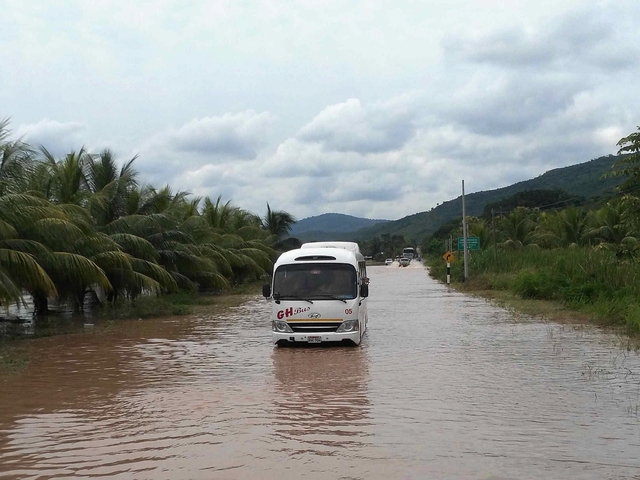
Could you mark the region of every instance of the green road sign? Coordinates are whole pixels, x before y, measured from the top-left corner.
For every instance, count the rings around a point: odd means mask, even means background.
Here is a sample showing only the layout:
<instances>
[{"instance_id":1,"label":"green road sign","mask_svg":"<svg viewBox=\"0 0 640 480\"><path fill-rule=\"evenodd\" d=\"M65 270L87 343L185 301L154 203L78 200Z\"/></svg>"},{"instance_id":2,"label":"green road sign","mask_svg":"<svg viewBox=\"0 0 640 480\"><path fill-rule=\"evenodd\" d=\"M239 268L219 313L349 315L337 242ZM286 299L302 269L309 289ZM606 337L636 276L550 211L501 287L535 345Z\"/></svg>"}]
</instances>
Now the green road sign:
<instances>
[{"instance_id":1,"label":"green road sign","mask_svg":"<svg viewBox=\"0 0 640 480\"><path fill-rule=\"evenodd\" d=\"M479 237L467 237L467 246L468 250L479 250L480 246ZM464 238L462 237L458 237L458 250L461 251L464 249Z\"/></svg>"}]
</instances>

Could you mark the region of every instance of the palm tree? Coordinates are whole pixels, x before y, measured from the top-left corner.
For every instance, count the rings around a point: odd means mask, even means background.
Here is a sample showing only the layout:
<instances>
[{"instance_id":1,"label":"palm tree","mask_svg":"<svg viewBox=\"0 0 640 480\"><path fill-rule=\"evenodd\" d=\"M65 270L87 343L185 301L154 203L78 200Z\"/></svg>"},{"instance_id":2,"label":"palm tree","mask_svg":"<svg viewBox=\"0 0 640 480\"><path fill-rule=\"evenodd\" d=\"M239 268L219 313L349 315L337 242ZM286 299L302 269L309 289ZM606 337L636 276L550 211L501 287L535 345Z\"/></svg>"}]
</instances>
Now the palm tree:
<instances>
[{"instance_id":1,"label":"palm tree","mask_svg":"<svg viewBox=\"0 0 640 480\"><path fill-rule=\"evenodd\" d=\"M592 237L593 230L590 226L591 220L591 214L582 208L570 207L560 211L549 213L541 214L539 224L533 237L537 242L546 247L573 247L586 245Z\"/></svg>"},{"instance_id":2,"label":"palm tree","mask_svg":"<svg viewBox=\"0 0 640 480\"><path fill-rule=\"evenodd\" d=\"M111 286L103 270L93 261L85 256L83 246L87 245L86 238L94 233L89 224L83 220L84 216L81 207L53 205L48 200L23 194L10 194L0 197L0 221L4 225L5 237L2 244L6 249L30 255L42 269L55 287L51 289L51 284L44 278L25 287L31 292L37 314L48 313L48 296L55 291L60 299L73 301L76 306L80 306L85 290L92 285L98 285L109 291ZM32 273L38 269L25 263ZM19 256L26 262L24 256Z\"/></svg>"},{"instance_id":3,"label":"palm tree","mask_svg":"<svg viewBox=\"0 0 640 480\"><path fill-rule=\"evenodd\" d=\"M500 225L500 230L505 239L502 244L504 247L516 249L520 249L528 245L532 244L534 237L535 222L533 222L527 209L523 208L516 208L508 215L501 220Z\"/></svg>"},{"instance_id":4,"label":"palm tree","mask_svg":"<svg viewBox=\"0 0 640 480\"><path fill-rule=\"evenodd\" d=\"M263 229L271 235L274 245L281 241L289 232L292 226L296 221L295 217L285 211L281 211L271 210L269 203L267 203L267 211L263 219L262 224Z\"/></svg>"},{"instance_id":5,"label":"palm tree","mask_svg":"<svg viewBox=\"0 0 640 480\"><path fill-rule=\"evenodd\" d=\"M62 159L58 161L53 156L45 147L41 147L41 151L43 155L43 162L48 168L50 172L50 187L47 192L47 196L53 203L64 204L86 205L88 199L91 192L88 183L88 172L90 156L86 150L82 148L78 151L73 151L68 154Z\"/></svg>"},{"instance_id":6,"label":"palm tree","mask_svg":"<svg viewBox=\"0 0 640 480\"><path fill-rule=\"evenodd\" d=\"M619 245L626 237L635 236L632 225L629 221L630 205L622 201L613 201L608 203L602 208L596 211L592 216L592 227L587 231L587 235L597 243L604 244Z\"/></svg>"},{"instance_id":7,"label":"palm tree","mask_svg":"<svg viewBox=\"0 0 640 480\"><path fill-rule=\"evenodd\" d=\"M255 222L248 212L246 212L235 206L229 201L222 205L222 197L218 196L214 205L209 197L205 197L202 215L208 223L210 227L221 233L230 233L235 232L240 228Z\"/></svg>"},{"instance_id":8,"label":"palm tree","mask_svg":"<svg viewBox=\"0 0 640 480\"><path fill-rule=\"evenodd\" d=\"M617 188L618 191L623 192L627 190L634 189L640 184L640 125L636 131L618 141L617 145L619 148L618 155L624 156L614 164L612 171L604 175L606 177L619 177L617 176L627 177Z\"/></svg>"},{"instance_id":9,"label":"palm tree","mask_svg":"<svg viewBox=\"0 0 640 480\"><path fill-rule=\"evenodd\" d=\"M48 295L56 295L56 289L51 279L30 252L42 250L46 247L18 238L18 231L8 222L6 216L0 212L0 306L6 306L23 301L22 297L25 290L39 290L44 292ZM4 199L0 199L0 207L5 206Z\"/></svg>"},{"instance_id":10,"label":"palm tree","mask_svg":"<svg viewBox=\"0 0 640 480\"><path fill-rule=\"evenodd\" d=\"M474 236L479 238L479 243L481 248L488 248L491 243L492 238L492 234L490 229L487 223L484 219L477 217L468 217L467 221L469 233Z\"/></svg>"},{"instance_id":11,"label":"palm tree","mask_svg":"<svg viewBox=\"0 0 640 480\"><path fill-rule=\"evenodd\" d=\"M15 193L23 191L28 173L32 165L33 150L25 143L20 140L12 141L7 141L9 134L8 126L9 119L0 120L0 195L7 193Z\"/></svg>"},{"instance_id":12,"label":"palm tree","mask_svg":"<svg viewBox=\"0 0 640 480\"><path fill-rule=\"evenodd\" d=\"M103 226L122 216L127 215L127 203L128 197L137 184L137 172L132 165L138 156L135 156L118 169L113 153L109 149L105 149L98 155L89 157L87 163L87 174L86 178L89 191L93 194L90 198L90 210L97 225Z\"/></svg>"}]
</instances>

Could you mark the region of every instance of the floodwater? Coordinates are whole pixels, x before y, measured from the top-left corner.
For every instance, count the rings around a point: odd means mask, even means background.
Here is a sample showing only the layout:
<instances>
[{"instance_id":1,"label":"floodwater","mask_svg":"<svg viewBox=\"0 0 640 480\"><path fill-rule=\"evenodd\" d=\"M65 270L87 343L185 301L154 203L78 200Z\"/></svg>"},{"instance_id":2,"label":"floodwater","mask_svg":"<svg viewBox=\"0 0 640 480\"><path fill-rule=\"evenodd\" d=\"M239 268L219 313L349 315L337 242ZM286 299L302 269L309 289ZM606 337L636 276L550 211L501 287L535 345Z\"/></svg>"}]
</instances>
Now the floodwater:
<instances>
[{"instance_id":1,"label":"floodwater","mask_svg":"<svg viewBox=\"0 0 640 480\"><path fill-rule=\"evenodd\" d=\"M241 479L414 479L603 479L640 478L640 359L637 353L623 349L616 338L592 328L549 324L515 315L479 299L459 294L432 280L418 264L407 267L370 267L369 329L361 347L275 349L270 343L269 306L260 296L222 313L186 318L123 322L92 332L27 341L32 361L22 372L0 377L0 478Z\"/></svg>"}]
</instances>

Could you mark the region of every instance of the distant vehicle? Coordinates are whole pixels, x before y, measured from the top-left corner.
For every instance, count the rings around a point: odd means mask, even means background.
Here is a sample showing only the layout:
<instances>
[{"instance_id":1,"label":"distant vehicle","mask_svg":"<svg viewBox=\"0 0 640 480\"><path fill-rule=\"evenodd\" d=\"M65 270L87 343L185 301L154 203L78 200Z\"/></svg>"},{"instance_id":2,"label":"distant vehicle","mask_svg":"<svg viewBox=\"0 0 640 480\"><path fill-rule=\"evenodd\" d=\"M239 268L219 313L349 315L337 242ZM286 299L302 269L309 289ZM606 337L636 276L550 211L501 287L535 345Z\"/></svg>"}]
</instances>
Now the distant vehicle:
<instances>
[{"instance_id":1,"label":"distant vehicle","mask_svg":"<svg viewBox=\"0 0 640 480\"><path fill-rule=\"evenodd\" d=\"M272 342L278 345L297 343L347 342L359 345L367 325L367 301L369 286L364 256L361 254L357 243L345 242L313 242L303 244L300 248L283 253L276 261L271 283L263 286L263 295L272 301Z\"/></svg>"},{"instance_id":2,"label":"distant vehicle","mask_svg":"<svg viewBox=\"0 0 640 480\"><path fill-rule=\"evenodd\" d=\"M415 257L415 249L411 247L405 247L403 250L402 257L412 259Z\"/></svg>"},{"instance_id":3,"label":"distant vehicle","mask_svg":"<svg viewBox=\"0 0 640 480\"><path fill-rule=\"evenodd\" d=\"M391 258L389 258L385 260L385 265L387 266L393 264L393 259Z\"/></svg>"},{"instance_id":4,"label":"distant vehicle","mask_svg":"<svg viewBox=\"0 0 640 480\"><path fill-rule=\"evenodd\" d=\"M405 267L409 265L411 261L411 259L407 257L403 257L399 259L399 265L403 267Z\"/></svg>"}]
</instances>

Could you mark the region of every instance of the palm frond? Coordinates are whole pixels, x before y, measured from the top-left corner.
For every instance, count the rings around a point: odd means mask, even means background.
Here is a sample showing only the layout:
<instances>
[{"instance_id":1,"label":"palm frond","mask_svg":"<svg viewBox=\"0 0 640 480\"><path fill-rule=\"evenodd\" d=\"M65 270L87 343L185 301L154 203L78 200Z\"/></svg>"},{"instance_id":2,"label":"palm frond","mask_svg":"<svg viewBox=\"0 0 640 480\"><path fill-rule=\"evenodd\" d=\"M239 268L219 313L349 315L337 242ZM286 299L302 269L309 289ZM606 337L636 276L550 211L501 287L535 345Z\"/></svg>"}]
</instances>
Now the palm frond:
<instances>
[{"instance_id":1,"label":"palm frond","mask_svg":"<svg viewBox=\"0 0 640 480\"><path fill-rule=\"evenodd\" d=\"M111 285L103 270L91 260L81 255L67 252L52 252L48 260L42 266L49 275L55 279L56 284L63 283L78 287L82 287L95 284L108 291L112 289Z\"/></svg>"},{"instance_id":2,"label":"palm frond","mask_svg":"<svg viewBox=\"0 0 640 480\"><path fill-rule=\"evenodd\" d=\"M141 237L127 233L117 233L109 236L109 238L119 245L121 249L135 257L147 260L157 260L159 256L154 246L147 240Z\"/></svg>"},{"instance_id":3,"label":"palm frond","mask_svg":"<svg viewBox=\"0 0 640 480\"><path fill-rule=\"evenodd\" d=\"M56 287L49 276L32 255L14 250L4 249L0 249L0 267L11 279L14 284L28 290L40 289L48 293L56 293Z\"/></svg>"},{"instance_id":4,"label":"palm frond","mask_svg":"<svg viewBox=\"0 0 640 480\"><path fill-rule=\"evenodd\" d=\"M2 270L0 266L0 306L8 306L12 304L18 304L22 302L22 288L15 283L13 278Z\"/></svg>"},{"instance_id":5,"label":"palm frond","mask_svg":"<svg viewBox=\"0 0 640 480\"><path fill-rule=\"evenodd\" d=\"M250 258L258 265L261 270L266 271L270 270L273 265L271 258L267 253L259 249L255 248L242 248L238 252Z\"/></svg>"},{"instance_id":6,"label":"palm frond","mask_svg":"<svg viewBox=\"0 0 640 480\"><path fill-rule=\"evenodd\" d=\"M136 294L144 291L148 291L157 294L161 293L163 288L161 284L154 279L132 269L122 269L120 270L114 270L112 274L119 284L123 285L125 289Z\"/></svg>"},{"instance_id":7,"label":"palm frond","mask_svg":"<svg viewBox=\"0 0 640 480\"><path fill-rule=\"evenodd\" d=\"M135 229L137 224L144 220L145 216L136 214L132 215L121 217L106 225L103 229L104 232L109 235L119 233L131 233Z\"/></svg>"},{"instance_id":8,"label":"palm frond","mask_svg":"<svg viewBox=\"0 0 640 480\"><path fill-rule=\"evenodd\" d=\"M135 272L141 273L155 280L160 284L168 291L178 291L178 285L174 277L161 266L152 262L151 262L137 258L131 258L131 264Z\"/></svg>"},{"instance_id":9,"label":"palm frond","mask_svg":"<svg viewBox=\"0 0 640 480\"><path fill-rule=\"evenodd\" d=\"M45 246L39 242L27 239L18 239L14 238L0 241L0 248L5 248L29 254L35 257L36 259L45 257L52 252Z\"/></svg>"},{"instance_id":10,"label":"palm frond","mask_svg":"<svg viewBox=\"0 0 640 480\"><path fill-rule=\"evenodd\" d=\"M132 270L131 257L127 253L120 251L106 251L93 256L89 259L97 265L105 272L112 271L110 270L125 269Z\"/></svg>"},{"instance_id":11,"label":"palm frond","mask_svg":"<svg viewBox=\"0 0 640 480\"><path fill-rule=\"evenodd\" d=\"M55 218L44 218L35 222L30 230L31 237L50 247L54 250L68 251L71 248L75 240L84 236L84 232L74 224L66 220Z\"/></svg>"},{"instance_id":12,"label":"palm frond","mask_svg":"<svg viewBox=\"0 0 640 480\"><path fill-rule=\"evenodd\" d=\"M15 228L10 224L4 220L0 219L0 240L13 238L17 237L17 232Z\"/></svg>"}]
</instances>

